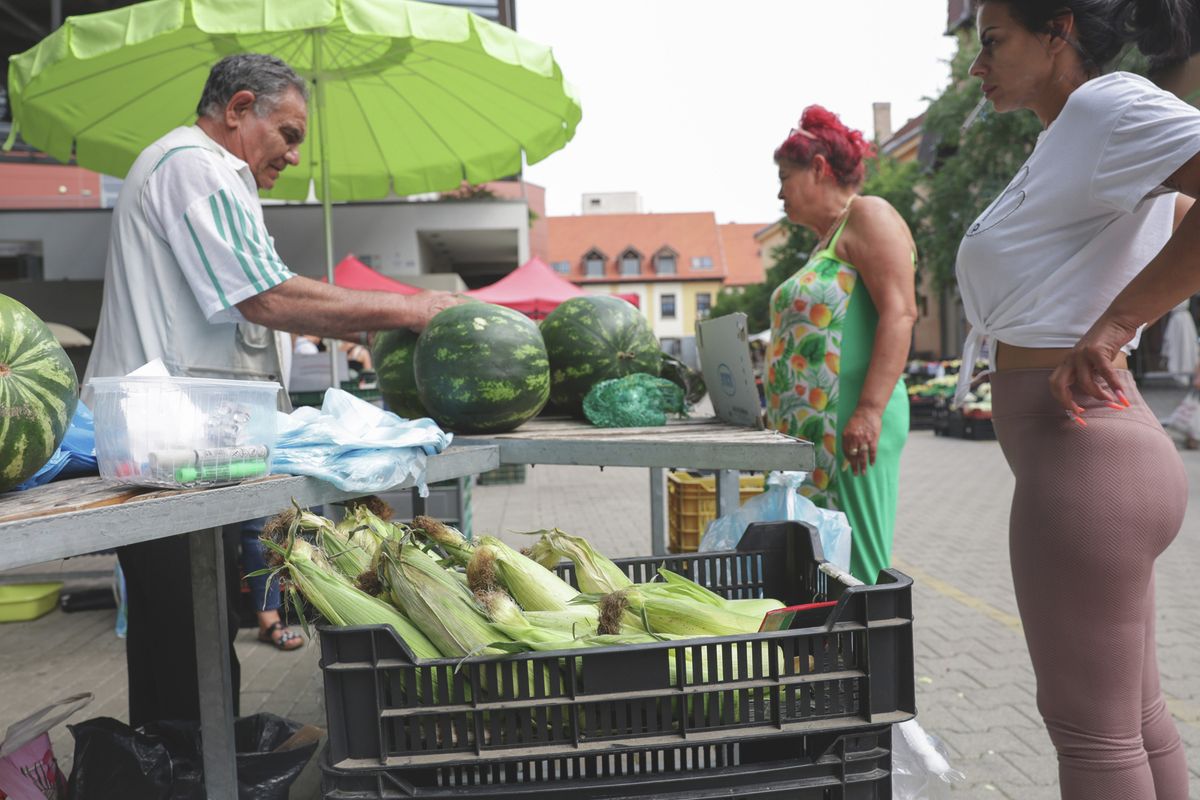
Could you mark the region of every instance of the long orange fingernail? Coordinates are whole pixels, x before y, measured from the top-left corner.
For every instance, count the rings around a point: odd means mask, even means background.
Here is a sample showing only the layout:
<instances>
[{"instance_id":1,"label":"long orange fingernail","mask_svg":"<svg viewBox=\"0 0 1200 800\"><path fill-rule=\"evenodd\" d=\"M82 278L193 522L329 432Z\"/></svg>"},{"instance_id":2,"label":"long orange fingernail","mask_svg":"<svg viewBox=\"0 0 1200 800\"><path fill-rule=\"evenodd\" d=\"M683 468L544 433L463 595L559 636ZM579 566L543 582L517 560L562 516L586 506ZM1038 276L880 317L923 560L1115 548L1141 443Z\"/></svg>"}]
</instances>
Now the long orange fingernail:
<instances>
[{"instance_id":1,"label":"long orange fingernail","mask_svg":"<svg viewBox=\"0 0 1200 800\"><path fill-rule=\"evenodd\" d=\"M1110 403L1112 402L1106 404L1109 408L1120 411L1126 410L1129 405L1123 405L1116 403Z\"/></svg>"},{"instance_id":2,"label":"long orange fingernail","mask_svg":"<svg viewBox=\"0 0 1200 800\"><path fill-rule=\"evenodd\" d=\"M1083 427L1087 427L1088 423L1080 416L1074 416L1073 419L1076 423Z\"/></svg>"},{"instance_id":3,"label":"long orange fingernail","mask_svg":"<svg viewBox=\"0 0 1200 800\"><path fill-rule=\"evenodd\" d=\"M1132 406L1131 404L1122 390L1117 390L1116 394L1119 399L1126 409Z\"/></svg>"}]
</instances>

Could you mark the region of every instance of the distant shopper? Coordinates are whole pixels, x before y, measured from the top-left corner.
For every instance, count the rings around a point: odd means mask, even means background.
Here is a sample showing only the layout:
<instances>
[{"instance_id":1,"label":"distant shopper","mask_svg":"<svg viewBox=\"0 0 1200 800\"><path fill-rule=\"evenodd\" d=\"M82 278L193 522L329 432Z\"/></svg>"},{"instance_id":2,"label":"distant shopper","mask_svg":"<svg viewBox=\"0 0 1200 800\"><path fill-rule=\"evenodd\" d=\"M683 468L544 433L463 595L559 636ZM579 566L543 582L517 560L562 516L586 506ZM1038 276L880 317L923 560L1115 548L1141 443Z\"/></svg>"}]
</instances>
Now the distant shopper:
<instances>
[{"instance_id":1,"label":"distant shopper","mask_svg":"<svg viewBox=\"0 0 1200 800\"><path fill-rule=\"evenodd\" d=\"M858 195L864 176L864 159L871 149L861 132L848 129L833 113L816 105L806 108L798 125L774 153L786 218L813 231L820 238L805 266L775 289L770 302L771 335L765 384L769 426L815 443L816 467L800 491L820 506L844 511L853 530L851 572L866 583L875 583L880 570L890 565L898 487L899 458L909 430L908 398L901 377L906 364L916 312L914 277L915 245L906 223L884 198Z\"/></svg>"},{"instance_id":2,"label":"distant shopper","mask_svg":"<svg viewBox=\"0 0 1200 800\"><path fill-rule=\"evenodd\" d=\"M1122 351L1142 327L1200 288L1200 215L1191 211L1172 235L1177 191L1196 197L1200 190L1200 111L1137 75L1103 72L1131 39L1156 62L1186 58L1194 11L1182 0L982 0L976 18L982 48L971 69L997 112L1032 110L1045 128L1031 154L1001 196L967 229L958 254L957 275L967 317L973 327L963 361L970 363L983 339L994 343L992 384L994 429L1016 479L1009 538L1016 597L1037 682L1037 702L1057 754L1063 800L1187 800L1189 779L1183 746L1160 689L1155 637L1154 565L1180 529L1189 490L1178 451L1139 394Z\"/></svg>"},{"instance_id":3,"label":"distant shopper","mask_svg":"<svg viewBox=\"0 0 1200 800\"><path fill-rule=\"evenodd\" d=\"M449 294L426 292L411 296L345 289L296 275L280 260L265 226L257 190L271 188L284 168L297 164L308 121L306 83L286 63L270 55L242 54L225 57L212 68L199 101L196 124L174 129L145 149L128 172L113 213L99 325L86 378L121 376L159 357L173 375L277 381L282 374L274 329L354 340L360 331L408 327L420 329L441 309L461 301ZM128 636L129 722L135 726L155 720L200 718L187 535L124 546L118 551L128 589ZM230 529L226 538L226 583L235 586L238 531ZM237 710L238 662L230 647ZM230 638L236 633L236 619L231 619Z\"/></svg>"}]
</instances>

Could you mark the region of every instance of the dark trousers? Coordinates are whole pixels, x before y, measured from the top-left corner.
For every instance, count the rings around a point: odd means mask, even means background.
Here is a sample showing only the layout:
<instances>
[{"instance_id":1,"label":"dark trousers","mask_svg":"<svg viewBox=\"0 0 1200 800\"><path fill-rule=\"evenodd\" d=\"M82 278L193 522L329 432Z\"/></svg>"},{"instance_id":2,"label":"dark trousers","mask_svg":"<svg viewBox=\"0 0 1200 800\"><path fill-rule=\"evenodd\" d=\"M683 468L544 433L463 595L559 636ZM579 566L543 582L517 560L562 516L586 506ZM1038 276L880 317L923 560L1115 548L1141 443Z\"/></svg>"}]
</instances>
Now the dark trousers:
<instances>
[{"instance_id":1,"label":"dark trousers","mask_svg":"<svg viewBox=\"0 0 1200 800\"><path fill-rule=\"evenodd\" d=\"M200 720L188 534L172 537L125 546L118 550L118 557L125 576L128 600L127 659L130 725L134 727L156 720ZM237 527L227 527L223 535L231 670L234 714L239 712L240 667L232 644L238 628L236 605L239 586L237 553L239 534Z\"/></svg>"}]
</instances>

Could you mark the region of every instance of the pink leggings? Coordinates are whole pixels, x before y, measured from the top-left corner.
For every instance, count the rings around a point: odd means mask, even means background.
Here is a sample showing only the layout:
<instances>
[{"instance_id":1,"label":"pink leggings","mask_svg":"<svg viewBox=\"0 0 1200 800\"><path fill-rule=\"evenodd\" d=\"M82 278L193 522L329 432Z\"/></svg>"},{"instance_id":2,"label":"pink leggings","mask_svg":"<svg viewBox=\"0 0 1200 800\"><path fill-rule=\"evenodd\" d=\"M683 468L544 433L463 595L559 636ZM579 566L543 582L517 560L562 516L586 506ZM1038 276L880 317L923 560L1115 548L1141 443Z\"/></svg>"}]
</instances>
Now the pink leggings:
<instances>
[{"instance_id":1,"label":"pink leggings","mask_svg":"<svg viewBox=\"0 0 1200 800\"><path fill-rule=\"evenodd\" d=\"M1058 754L1061 796L1065 800L1188 800L1188 775L1181 739L1162 698L1156 657L1154 595L1154 563L1180 530L1187 499L1186 476L1177 450L1142 399L1129 372L1121 372L1122 389L1133 407L1119 412L1077 395L1088 427L1076 425L1054 402L1048 390L1049 369L999 371L992 376L995 429L1016 482L1010 520L1010 556L1017 601L1037 682L1037 703Z\"/></svg>"}]
</instances>

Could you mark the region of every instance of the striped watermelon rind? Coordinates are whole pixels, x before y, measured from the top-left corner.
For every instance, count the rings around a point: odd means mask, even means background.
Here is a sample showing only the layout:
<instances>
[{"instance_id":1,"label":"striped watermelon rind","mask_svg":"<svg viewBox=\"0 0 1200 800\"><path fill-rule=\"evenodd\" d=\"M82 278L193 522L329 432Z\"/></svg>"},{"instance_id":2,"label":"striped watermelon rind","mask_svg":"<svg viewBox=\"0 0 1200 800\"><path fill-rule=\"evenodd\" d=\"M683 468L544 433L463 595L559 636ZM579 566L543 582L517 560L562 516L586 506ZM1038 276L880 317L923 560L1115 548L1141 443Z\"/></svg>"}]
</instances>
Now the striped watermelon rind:
<instances>
[{"instance_id":1,"label":"striped watermelon rind","mask_svg":"<svg viewBox=\"0 0 1200 800\"><path fill-rule=\"evenodd\" d=\"M551 403L556 410L583 417L583 401L592 387L603 381L637 373L659 376L661 367L661 347L645 318L635 306L620 298L604 295L589 295L570 299L562 303L542 321L541 330L551 364Z\"/></svg>"},{"instance_id":2,"label":"striped watermelon rind","mask_svg":"<svg viewBox=\"0 0 1200 800\"><path fill-rule=\"evenodd\" d=\"M11 297L0 295L0 493L23 483L49 461L64 438L78 402L78 379L72 363L47 326L28 308Z\"/></svg>"},{"instance_id":3,"label":"striped watermelon rind","mask_svg":"<svg viewBox=\"0 0 1200 800\"><path fill-rule=\"evenodd\" d=\"M414 370L421 402L435 420L445 428L462 433L496 433L511 430L538 414L548 399L550 388L550 368L545 346L536 324L516 310L485 303L469 303L442 310L421 334L415 350Z\"/></svg>"},{"instance_id":4,"label":"striped watermelon rind","mask_svg":"<svg viewBox=\"0 0 1200 800\"><path fill-rule=\"evenodd\" d=\"M381 331L375 338L371 348L372 361L382 396L390 410L407 419L426 417L428 413L421 401L415 378L414 362L415 350L419 334L407 329Z\"/></svg>"}]
</instances>

